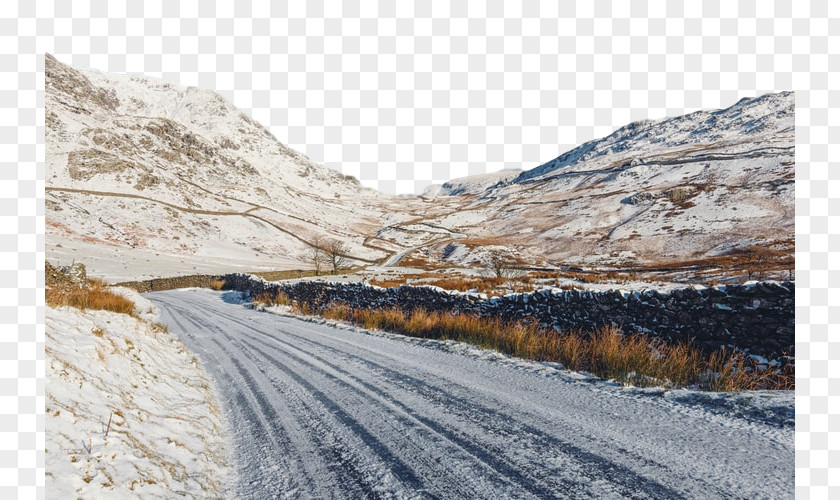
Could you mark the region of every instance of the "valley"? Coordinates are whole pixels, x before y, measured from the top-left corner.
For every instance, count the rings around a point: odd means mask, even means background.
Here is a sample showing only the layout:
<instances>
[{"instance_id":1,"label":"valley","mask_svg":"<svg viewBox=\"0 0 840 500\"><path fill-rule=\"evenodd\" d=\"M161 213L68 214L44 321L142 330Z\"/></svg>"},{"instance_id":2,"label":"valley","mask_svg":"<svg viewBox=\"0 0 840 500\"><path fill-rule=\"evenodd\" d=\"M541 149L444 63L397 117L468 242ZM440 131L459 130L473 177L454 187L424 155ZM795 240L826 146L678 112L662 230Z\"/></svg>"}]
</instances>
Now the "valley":
<instances>
[{"instance_id":1,"label":"valley","mask_svg":"<svg viewBox=\"0 0 840 500\"><path fill-rule=\"evenodd\" d=\"M45 55L47 328L48 486L66 496L183 494L191 496L498 497L761 497L790 495L793 486L794 368L794 93L784 92L742 99L728 108L629 124L540 165L455 179L413 195L386 196L307 158L213 92L142 77L75 69Z\"/></svg>"},{"instance_id":2,"label":"valley","mask_svg":"<svg viewBox=\"0 0 840 500\"><path fill-rule=\"evenodd\" d=\"M626 281L695 283L742 282L751 279L789 279L793 265L793 92L744 99L726 109L633 123L528 170L499 172L453 180L414 196L388 196L361 186L356 180L316 164L282 144L265 129L210 91L181 88L150 79L75 70L47 55L47 256L61 265L83 260L91 273L116 282L197 273L311 271L313 248L327 241L341 241L347 270L364 270L359 279L376 280L387 274L415 275L424 273L463 276L495 275L491 261L503 257L518 277L577 275L576 284L614 283L617 275ZM554 279L554 286L575 285Z\"/></svg>"}]
</instances>

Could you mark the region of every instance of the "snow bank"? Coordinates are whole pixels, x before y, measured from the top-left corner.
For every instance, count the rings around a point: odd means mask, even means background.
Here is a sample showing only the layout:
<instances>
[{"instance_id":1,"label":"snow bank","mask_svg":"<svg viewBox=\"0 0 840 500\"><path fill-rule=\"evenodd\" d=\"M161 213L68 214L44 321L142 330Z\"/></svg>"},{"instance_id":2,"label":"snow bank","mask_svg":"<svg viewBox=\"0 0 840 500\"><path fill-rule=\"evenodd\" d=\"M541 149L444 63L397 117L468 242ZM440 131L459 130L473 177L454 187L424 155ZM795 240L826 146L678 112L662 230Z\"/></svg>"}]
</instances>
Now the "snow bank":
<instances>
[{"instance_id":1,"label":"snow bank","mask_svg":"<svg viewBox=\"0 0 840 500\"><path fill-rule=\"evenodd\" d=\"M152 303L130 290L119 291L136 302L137 318L105 311L82 311L67 307L46 309L46 486L51 496L58 498L138 498L182 496L201 498L222 496L228 480L225 432L218 406L208 378L198 360L173 336L153 322L157 312Z\"/></svg>"}]
</instances>

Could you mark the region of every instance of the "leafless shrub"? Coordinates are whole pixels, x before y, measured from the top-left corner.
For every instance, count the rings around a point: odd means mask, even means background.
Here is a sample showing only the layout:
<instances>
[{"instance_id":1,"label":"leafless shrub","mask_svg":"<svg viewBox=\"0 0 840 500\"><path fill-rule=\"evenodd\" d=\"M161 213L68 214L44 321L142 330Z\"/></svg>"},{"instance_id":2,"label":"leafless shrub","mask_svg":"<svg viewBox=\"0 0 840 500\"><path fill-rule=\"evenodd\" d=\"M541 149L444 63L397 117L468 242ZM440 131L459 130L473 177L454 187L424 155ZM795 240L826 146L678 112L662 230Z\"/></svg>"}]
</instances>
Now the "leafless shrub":
<instances>
[{"instance_id":1,"label":"leafless shrub","mask_svg":"<svg viewBox=\"0 0 840 500\"><path fill-rule=\"evenodd\" d=\"M516 257L512 252L506 249L495 248L488 251L486 259L486 264L490 272L497 278L504 278L509 279L519 277L522 273L520 268L522 264L521 260Z\"/></svg>"},{"instance_id":2,"label":"leafless shrub","mask_svg":"<svg viewBox=\"0 0 840 500\"><path fill-rule=\"evenodd\" d=\"M347 268L350 262L350 258L346 255L349 249L345 243L336 239L329 239L323 243L322 250L325 257L325 261L329 267L331 267L333 273L338 273L338 271Z\"/></svg>"}]
</instances>

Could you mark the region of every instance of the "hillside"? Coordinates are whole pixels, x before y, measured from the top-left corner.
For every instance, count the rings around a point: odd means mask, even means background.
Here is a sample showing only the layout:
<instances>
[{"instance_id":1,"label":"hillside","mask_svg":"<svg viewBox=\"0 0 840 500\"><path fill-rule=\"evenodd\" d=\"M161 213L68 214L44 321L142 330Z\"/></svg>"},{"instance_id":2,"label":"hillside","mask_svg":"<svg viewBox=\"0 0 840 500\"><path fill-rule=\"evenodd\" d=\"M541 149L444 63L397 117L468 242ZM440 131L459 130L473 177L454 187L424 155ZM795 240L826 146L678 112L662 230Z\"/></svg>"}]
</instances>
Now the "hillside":
<instances>
[{"instance_id":1,"label":"hillside","mask_svg":"<svg viewBox=\"0 0 840 500\"><path fill-rule=\"evenodd\" d=\"M430 211L425 219L411 221L446 228L454 237L427 249L425 257L454 263L469 262L484 245L505 245L532 264L629 267L702 260L760 246L792 257L794 229L794 93L786 92L742 100L724 110L698 112L673 118L632 123L606 137L583 144L549 162L515 176L499 174L489 182L487 176L454 180L435 194L437 205L460 203L457 210Z\"/></svg>"},{"instance_id":2,"label":"hillside","mask_svg":"<svg viewBox=\"0 0 840 500\"><path fill-rule=\"evenodd\" d=\"M69 261L84 255L92 271L118 276L148 275L159 273L161 264L174 274L192 270L297 268L315 238L337 238L347 243L351 255L365 261L383 258L383 252L363 245L364 235L385 224L388 217L377 205L380 194L287 148L262 127L214 93L193 88L182 88L152 79L75 70L46 55L47 243L49 255Z\"/></svg>"},{"instance_id":3,"label":"hillside","mask_svg":"<svg viewBox=\"0 0 840 500\"><path fill-rule=\"evenodd\" d=\"M488 259L501 251L528 268L622 269L640 273L652 269L686 269L688 279L701 270L706 278L745 277L745 262L771 258L776 278L792 269L794 222L794 93L788 92L743 99L726 109L703 111L660 120L630 123L605 137L586 143L530 170L499 172L450 181L415 197L391 197L374 191L291 150L217 94L193 88L183 88L156 80L73 69L46 55L47 257L66 264L83 259L92 274L122 280L186 274L311 268L312 245L330 238L344 242L350 264L449 268L486 267Z\"/></svg>"}]
</instances>

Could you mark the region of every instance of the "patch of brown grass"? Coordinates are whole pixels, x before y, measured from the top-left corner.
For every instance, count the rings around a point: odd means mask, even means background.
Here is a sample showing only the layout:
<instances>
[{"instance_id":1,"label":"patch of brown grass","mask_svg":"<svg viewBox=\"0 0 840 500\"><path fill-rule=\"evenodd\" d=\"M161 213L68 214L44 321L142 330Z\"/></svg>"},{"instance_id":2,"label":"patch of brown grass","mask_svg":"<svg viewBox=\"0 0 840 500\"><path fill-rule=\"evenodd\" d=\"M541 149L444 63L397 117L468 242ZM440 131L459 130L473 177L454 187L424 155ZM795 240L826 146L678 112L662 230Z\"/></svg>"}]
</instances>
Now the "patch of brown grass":
<instances>
[{"instance_id":1,"label":"patch of brown grass","mask_svg":"<svg viewBox=\"0 0 840 500\"><path fill-rule=\"evenodd\" d=\"M316 276L316 272L313 270L283 270L281 271L276 271L256 272L250 273L261 277L267 281L277 281L289 279L294 279L311 276Z\"/></svg>"},{"instance_id":2,"label":"patch of brown grass","mask_svg":"<svg viewBox=\"0 0 840 500\"><path fill-rule=\"evenodd\" d=\"M105 310L134 316L134 303L128 299L111 291L102 280L90 279L86 285L72 286L48 286L45 290L45 299L47 304L52 307L59 307L68 306L83 310L91 309L96 310Z\"/></svg>"},{"instance_id":3,"label":"patch of brown grass","mask_svg":"<svg viewBox=\"0 0 840 500\"><path fill-rule=\"evenodd\" d=\"M488 246L505 245L504 241L496 238L486 237L471 237L467 238L461 239L457 241L471 250L480 247Z\"/></svg>"},{"instance_id":4,"label":"patch of brown grass","mask_svg":"<svg viewBox=\"0 0 840 500\"><path fill-rule=\"evenodd\" d=\"M267 291L256 295L252 298L256 302L267 306L288 305L292 305L293 302L289 296L284 292L280 290L277 290L273 292Z\"/></svg>"},{"instance_id":5,"label":"patch of brown grass","mask_svg":"<svg viewBox=\"0 0 840 500\"><path fill-rule=\"evenodd\" d=\"M416 255L412 254L401 258L399 266L410 267L425 269L432 269L438 266L434 262L422 255Z\"/></svg>"},{"instance_id":6,"label":"patch of brown grass","mask_svg":"<svg viewBox=\"0 0 840 500\"><path fill-rule=\"evenodd\" d=\"M370 285L378 286L384 288L389 288L398 287L404 285L407 281L406 277L397 277L399 278L381 279L374 279L369 281Z\"/></svg>"},{"instance_id":7,"label":"patch of brown grass","mask_svg":"<svg viewBox=\"0 0 840 500\"><path fill-rule=\"evenodd\" d=\"M535 319L510 322L468 314L432 312L418 309L406 312L397 308L381 309L350 308L347 304L333 302L315 313L330 319L349 322L367 329L381 330L420 338L461 341L525 359L559 363L571 370L589 372L599 377L639 386L692 387L713 391L732 391L762 389L789 389L793 387L793 373L755 369L747 356L724 348L709 354L687 343L674 344L640 334L625 335L617 327L604 327L588 334L574 331L559 333L540 326ZM309 313L310 309L303 303L297 311Z\"/></svg>"},{"instance_id":8,"label":"patch of brown grass","mask_svg":"<svg viewBox=\"0 0 840 500\"><path fill-rule=\"evenodd\" d=\"M209 287L213 290L219 291L223 289L226 284L225 280L221 279L217 279L210 282Z\"/></svg>"},{"instance_id":9,"label":"patch of brown grass","mask_svg":"<svg viewBox=\"0 0 840 500\"><path fill-rule=\"evenodd\" d=\"M794 268L794 243L786 240L761 246L753 245L735 249L724 255L691 258L679 261L658 261L638 269L639 272L651 272L712 269L720 269L715 275L740 276L744 279L764 279L767 275L789 271Z\"/></svg>"},{"instance_id":10,"label":"patch of brown grass","mask_svg":"<svg viewBox=\"0 0 840 500\"><path fill-rule=\"evenodd\" d=\"M426 284L437 286L449 290L467 291L471 290L475 290L480 293L492 294L498 287L500 287L511 281L505 278L487 277L448 277L429 282Z\"/></svg>"},{"instance_id":11,"label":"patch of brown grass","mask_svg":"<svg viewBox=\"0 0 840 500\"><path fill-rule=\"evenodd\" d=\"M584 283L624 282L636 280L638 276L636 272L624 272L609 270L610 271L588 272L558 271L554 274L558 278L572 279Z\"/></svg>"}]
</instances>

